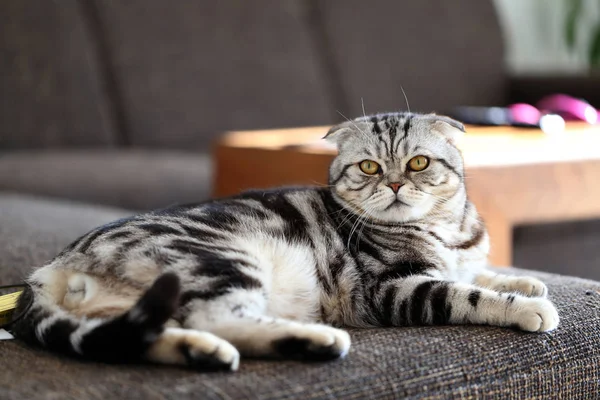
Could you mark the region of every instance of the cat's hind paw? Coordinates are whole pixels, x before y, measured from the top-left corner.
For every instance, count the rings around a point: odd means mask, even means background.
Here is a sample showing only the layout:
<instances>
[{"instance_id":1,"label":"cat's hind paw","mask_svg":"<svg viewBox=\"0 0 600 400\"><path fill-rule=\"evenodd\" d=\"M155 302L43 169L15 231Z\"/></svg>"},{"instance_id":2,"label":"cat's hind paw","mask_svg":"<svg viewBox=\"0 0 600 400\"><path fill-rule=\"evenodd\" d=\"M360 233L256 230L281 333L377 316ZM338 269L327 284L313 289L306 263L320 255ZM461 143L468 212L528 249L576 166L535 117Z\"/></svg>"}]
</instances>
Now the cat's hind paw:
<instances>
[{"instance_id":1,"label":"cat's hind paw","mask_svg":"<svg viewBox=\"0 0 600 400\"><path fill-rule=\"evenodd\" d=\"M273 344L276 352L282 357L310 361L326 361L345 357L349 350L351 341L348 333L342 330L322 325L310 324L312 325L300 325L293 330L288 337L284 337L276 340Z\"/></svg>"},{"instance_id":2,"label":"cat's hind paw","mask_svg":"<svg viewBox=\"0 0 600 400\"><path fill-rule=\"evenodd\" d=\"M559 316L557 311L553 304L548 300L544 298L539 297L537 298L521 298L513 303L513 322L515 327L522 330L530 332L546 332L551 331L557 328L559 321Z\"/></svg>"},{"instance_id":3,"label":"cat's hind paw","mask_svg":"<svg viewBox=\"0 0 600 400\"><path fill-rule=\"evenodd\" d=\"M234 371L238 369L240 357L238 350L231 344L227 341L208 332L177 328L166 328L165 330L147 352L147 358L152 361L167 364L185 365L192 368L202 370L225 370Z\"/></svg>"},{"instance_id":4,"label":"cat's hind paw","mask_svg":"<svg viewBox=\"0 0 600 400\"><path fill-rule=\"evenodd\" d=\"M188 366L197 369L214 369L236 371L239 366L240 355L237 349L228 342L207 332L194 332L196 334L188 336L187 340L181 346L181 350L184 354Z\"/></svg>"}]
</instances>

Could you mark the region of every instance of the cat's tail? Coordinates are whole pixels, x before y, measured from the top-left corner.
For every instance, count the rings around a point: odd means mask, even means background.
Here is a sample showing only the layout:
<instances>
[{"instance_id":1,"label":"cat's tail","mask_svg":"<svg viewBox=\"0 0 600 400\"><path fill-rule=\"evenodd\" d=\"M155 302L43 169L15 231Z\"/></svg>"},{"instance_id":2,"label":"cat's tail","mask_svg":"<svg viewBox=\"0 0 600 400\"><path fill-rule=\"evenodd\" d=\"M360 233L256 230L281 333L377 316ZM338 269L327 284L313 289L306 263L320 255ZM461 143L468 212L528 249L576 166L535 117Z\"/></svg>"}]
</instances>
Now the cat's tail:
<instances>
[{"instance_id":1,"label":"cat's tail","mask_svg":"<svg viewBox=\"0 0 600 400\"><path fill-rule=\"evenodd\" d=\"M119 316L110 319L80 318L68 313L44 296L40 288L30 287L21 294L15 316L25 311L24 317L15 322L12 330L17 337L33 344L37 344L54 351L99 361L110 362L135 362L141 360L148 349L164 330L164 325L173 314L178 306L180 290L179 278L174 273L167 273L158 277L152 285L130 310Z\"/></svg>"}]
</instances>

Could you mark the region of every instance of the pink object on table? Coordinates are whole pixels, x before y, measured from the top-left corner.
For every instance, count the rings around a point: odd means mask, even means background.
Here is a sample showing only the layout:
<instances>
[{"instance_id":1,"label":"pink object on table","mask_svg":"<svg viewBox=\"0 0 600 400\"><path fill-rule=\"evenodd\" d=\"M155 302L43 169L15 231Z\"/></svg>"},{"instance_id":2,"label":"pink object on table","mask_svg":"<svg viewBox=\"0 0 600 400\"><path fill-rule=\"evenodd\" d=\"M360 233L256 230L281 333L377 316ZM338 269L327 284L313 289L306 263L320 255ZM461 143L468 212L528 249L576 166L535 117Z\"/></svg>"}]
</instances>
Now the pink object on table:
<instances>
[{"instance_id":1,"label":"pink object on table","mask_svg":"<svg viewBox=\"0 0 600 400\"><path fill-rule=\"evenodd\" d=\"M523 103L517 103L509 106L508 107L511 112L511 116L513 120L518 123L534 125L538 124L542 115L542 113L535 107L529 104Z\"/></svg>"},{"instance_id":2,"label":"pink object on table","mask_svg":"<svg viewBox=\"0 0 600 400\"><path fill-rule=\"evenodd\" d=\"M567 119L576 119L584 121L594 125L598 120L598 111L588 103L583 100L562 94L556 94L542 98L537 104L537 108L541 110L558 114Z\"/></svg>"}]
</instances>

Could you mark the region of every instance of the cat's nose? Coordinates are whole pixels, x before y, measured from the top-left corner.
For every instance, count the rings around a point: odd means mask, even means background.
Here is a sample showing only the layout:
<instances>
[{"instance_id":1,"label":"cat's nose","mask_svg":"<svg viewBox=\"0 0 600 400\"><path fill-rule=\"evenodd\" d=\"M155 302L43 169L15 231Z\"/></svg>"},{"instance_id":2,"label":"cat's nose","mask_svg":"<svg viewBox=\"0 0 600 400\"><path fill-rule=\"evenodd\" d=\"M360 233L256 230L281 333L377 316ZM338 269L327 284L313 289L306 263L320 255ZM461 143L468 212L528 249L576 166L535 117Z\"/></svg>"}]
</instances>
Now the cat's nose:
<instances>
[{"instance_id":1,"label":"cat's nose","mask_svg":"<svg viewBox=\"0 0 600 400\"><path fill-rule=\"evenodd\" d=\"M403 184L397 182L391 183L390 183L386 185L392 189L394 193L398 193L399 189L403 186Z\"/></svg>"}]
</instances>

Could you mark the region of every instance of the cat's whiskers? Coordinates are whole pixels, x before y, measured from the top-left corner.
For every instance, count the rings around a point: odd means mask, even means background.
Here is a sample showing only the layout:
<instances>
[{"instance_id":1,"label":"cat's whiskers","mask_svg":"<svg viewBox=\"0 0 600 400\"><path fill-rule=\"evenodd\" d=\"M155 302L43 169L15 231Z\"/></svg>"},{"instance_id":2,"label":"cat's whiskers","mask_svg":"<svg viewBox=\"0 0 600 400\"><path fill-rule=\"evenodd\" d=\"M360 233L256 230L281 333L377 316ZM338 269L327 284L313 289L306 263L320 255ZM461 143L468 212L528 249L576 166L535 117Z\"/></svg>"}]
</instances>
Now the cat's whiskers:
<instances>
[{"instance_id":1,"label":"cat's whiskers","mask_svg":"<svg viewBox=\"0 0 600 400\"><path fill-rule=\"evenodd\" d=\"M430 217L437 218L442 218L442 217L446 218L451 215L451 211L438 208L439 206L434 205L434 206L430 212L428 213ZM475 217L469 214L467 214L463 216L463 217L470 222L478 224L481 223L481 219L479 217Z\"/></svg>"},{"instance_id":2,"label":"cat's whiskers","mask_svg":"<svg viewBox=\"0 0 600 400\"><path fill-rule=\"evenodd\" d=\"M350 245L351 239L355 229L359 222L361 217L366 211L362 211L364 212L360 215L358 217L354 223L353 224L348 237L347 244L347 249L350 250Z\"/></svg>"},{"instance_id":3,"label":"cat's whiskers","mask_svg":"<svg viewBox=\"0 0 600 400\"><path fill-rule=\"evenodd\" d=\"M342 209L338 211L338 213L344 211L348 212L348 213L342 221L336 228L336 230L338 230L351 218L356 215L356 213L352 211L342 208ZM354 204L351 200L346 200L347 203L359 211L359 213L362 213L364 209L362 206Z\"/></svg>"},{"instance_id":4,"label":"cat's whiskers","mask_svg":"<svg viewBox=\"0 0 600 400\"><path fill-rule=\"evenodd\" d=\"M354 216L354 213L351 212L347 210L340 210L340 212L343 211L347 211L348 213L338 225L336 228L336 231L340 229L348 220Z\"/></svg>"},{"instance_id":5,"label":"cat's whiskers","mask_svg":"<svg viewBox=\"0 0 600 400\"><path fill-rule=\"evenodd\" d=\"M361 221L363 222L363 226L365 225L364 222L366 221L366 217L372 207L370 207L367 203L364 209L363 213L360 214L352 228L350 234L348 238L347 247L348 250L350 250L350 244L352 236L356 230L360 225ZM358 248L358 242L360 239L360 233L357 238L357 243L356 248Z\"/></svg>"},{"instance_id":6,"label":"cat's whiskers","mask_svg":"<svg viewBox=\"0 0 600 400\"><path fill-rule=\"evenodd\" d=\"M334 188L335 186L336 185L323 184L325 183L318 182L314 180L311 180L311 183L319 187L328 188Z\"/></svg>"},{"instance_id":7,"label":"cat's whiskers","mask_svg":"<svg viewBox=\"0 0 600 400\"><path fill-rule=\"evenodd\" d=\"M360 227L357 235L357 239L356 243L355 250L358 251L362 233L367 225L366 223L367 219L366 217L365 217L362 222L362 227ZM369 212L371 211L370 209Z\"/></svg>"}]
</instances>

